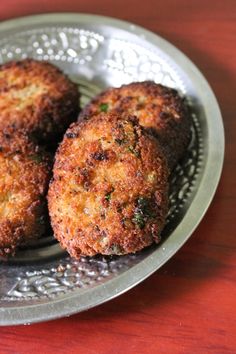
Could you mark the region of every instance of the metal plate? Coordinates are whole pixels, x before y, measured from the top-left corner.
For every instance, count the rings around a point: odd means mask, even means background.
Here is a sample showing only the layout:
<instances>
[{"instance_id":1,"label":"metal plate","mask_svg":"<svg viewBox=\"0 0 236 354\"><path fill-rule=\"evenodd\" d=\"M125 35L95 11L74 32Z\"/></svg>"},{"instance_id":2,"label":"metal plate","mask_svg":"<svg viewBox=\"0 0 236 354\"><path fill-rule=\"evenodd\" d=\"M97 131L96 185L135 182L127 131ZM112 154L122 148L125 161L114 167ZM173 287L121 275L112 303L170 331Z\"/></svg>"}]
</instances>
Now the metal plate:
<instances>
[{"instance_id":1,"label":"metal plate","mask_svg":"<svg viewBox=\"0 0 236 354\"><path fill-rule=\"evenodd\" d=\"M76 261L65 255L51 235L19 251L17 257L6 263L0 263L0 324L5 325L37 322L69 315L87 309L111 299L128 290L143 280L165 263L183 244L191 235L206 211L213 197L221 174L224 152L224 134L221 116L217 102L207 82L193 63L183 54L168 42L158 36L132 24L105 17L81 14L51 14L28 17L4 22L0 25L0 62L29 57L50 61L62 68L80 87L83 105L92 97L106 87L150 79L178 89L187 98L192 114L192 139L184 158L174 171L171 179L170 208L166 226L163 232L163 240L160 245L150 247L137 254L110 258L99 257L87 258Z\"/></svg>"}]
</instances>

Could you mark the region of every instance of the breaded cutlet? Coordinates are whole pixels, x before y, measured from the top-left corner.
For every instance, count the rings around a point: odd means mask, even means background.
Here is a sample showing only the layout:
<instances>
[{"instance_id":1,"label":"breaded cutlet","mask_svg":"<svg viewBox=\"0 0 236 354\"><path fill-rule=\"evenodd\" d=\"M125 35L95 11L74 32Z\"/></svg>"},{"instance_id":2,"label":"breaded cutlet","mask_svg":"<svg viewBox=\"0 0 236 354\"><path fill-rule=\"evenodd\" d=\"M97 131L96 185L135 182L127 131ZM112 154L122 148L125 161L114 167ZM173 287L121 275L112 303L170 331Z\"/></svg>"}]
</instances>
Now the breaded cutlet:
<instances>
[{"instance_id":1,"label":"breaded cutlet","mask_svg":"<svg viewBox=\"0 0 236 354\"><path fill-rule=\"evenodd\" d=\"M169 88L151 81L136 82L116 88L109 88L97 96L84 108L79 117L79 120L85 119L103 112L113 112L125 117L129 114L137 117L140 124L151 132L159 140L165 151L168 161L171 170L182 156L189 143L190 137L190 119L187 107L184 101L175 89Z\"/></svg>"},{"instance_id":2,"label":"breaded cutlet","mask_svg":"<svg viewBox=\"0 0 236 354\"><path fill-rule=\"evenodd\" d=\"M32 142L24 131L16 130L11 127L0 132L0 255L5 256L10 254L14 254L17 247L26 243L32 239L40 237L48 226L48 221L46 201L46 195L50 177L51 169L50 162L46 155Z\"/></svg>"},{"instance_id":3,"label":"breaded cutlet","mask_svg":"<svg viewBox=\"0 0 236 354\"><path fill-rule=\"evenodd\" d=\"M164 225L168 207L168 181L169 171L166 158L156 139L149 135L139 124L136 118L129 116L121 118L117 113L101 113L90 118L71 125L58 149L55 160L53 178L50 184L48 196L49 211L55 236L72 257L78 258L82 255L91 256L98 254L109 255L119 255L136 252L153 243L160 241L160 235Z\"/></svg>"},{"instance_id":4,"label":"breaded cutlet","mask_svg":"<svg viewBox=\"0 0 236 354\"><path fill-rule=\"evenodd\" d=\"M39 61L32 59L27 59L20 61L15 61L9 62L0 66L0 128L1 130L9 126L19 129L23 129L39 141L50 144L61 139L64 132L72 121L76 120L79 110L79 94L77 86L73 83L55 66L47 62Z\"/></svg>"}]
</instances>

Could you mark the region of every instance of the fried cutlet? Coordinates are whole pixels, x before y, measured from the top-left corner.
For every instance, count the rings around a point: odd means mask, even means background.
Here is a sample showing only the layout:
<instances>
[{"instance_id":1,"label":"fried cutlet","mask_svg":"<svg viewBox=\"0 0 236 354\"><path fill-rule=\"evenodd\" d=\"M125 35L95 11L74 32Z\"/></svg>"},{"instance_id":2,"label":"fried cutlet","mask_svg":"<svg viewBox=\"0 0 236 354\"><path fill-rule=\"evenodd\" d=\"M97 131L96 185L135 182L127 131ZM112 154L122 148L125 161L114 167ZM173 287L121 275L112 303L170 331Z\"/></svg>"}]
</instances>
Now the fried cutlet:
<instances>
[{"instance_id":1,"label":"fried cutlet","mask_svg":"<svg viewBox=\"0 0 236 354\"><path fill-rule=\"evenodd\" d=\"M125 117L129 114L134 115L139 119L139 123L153 133L154 136L158 138L164 149L167 157L170 169L174 167L183 154L189 142L190 136L190 120L186 104L175 89L168 88L162 85L149 81L144 82L137 82L122 86L119 88L110 88L97 96L89 103L81 113L79 119L84 119L103 112L115 112Z\"/></svg>"},{"instance_id":2,"label":"fried cutlet","mask_svg":"<svg viewBox=\"0 0 236 354\"><path fill-rule=\"evenodd\" d=\"M17 247L26 243L33 238L37 238L43 234L48 224L46 201L46 196L50 175L50 164L49 160L34 143L30 141L26 133L12 128L8 128L0 132L0 255L3 256L15 253Z\"/></svg>"},{"instance_id":3,"label":"fried cutlet","mask_svg":"<svg viewBox=\"0 0 236 354\"><path fill-rule=\"evenodd\" d=\"M13 61L0 66L0 131L8 126L12 126L18 129L23 129L30 134L40 142L51 144L55 141L59 140L71 122L77 119L79 103L79 94L77 86L68 79L58 68L51 64L46 62L30 59L26 59L21 61Z\"/></svg>"},{"instance_id":4,"label":"fried cutlet","mask_svg":"<svg viewBox=\"0 0 236 354\"><path fill-rule=\"evenodd\" d=\"M82 255L92 256L97 254L110 255L119 255L136 252L153 243L160 241L160 234L164 225L168 207L168 180L169 172L166 158L156 139L149 135L139 124L136 118L131 116L123 117L115 113L101 113L86 120L75 123L68 129L56 154L53 177L49 188L48 199L51 221L55 236L72 257L78 258Z\"/></svg>"}]
</instances>

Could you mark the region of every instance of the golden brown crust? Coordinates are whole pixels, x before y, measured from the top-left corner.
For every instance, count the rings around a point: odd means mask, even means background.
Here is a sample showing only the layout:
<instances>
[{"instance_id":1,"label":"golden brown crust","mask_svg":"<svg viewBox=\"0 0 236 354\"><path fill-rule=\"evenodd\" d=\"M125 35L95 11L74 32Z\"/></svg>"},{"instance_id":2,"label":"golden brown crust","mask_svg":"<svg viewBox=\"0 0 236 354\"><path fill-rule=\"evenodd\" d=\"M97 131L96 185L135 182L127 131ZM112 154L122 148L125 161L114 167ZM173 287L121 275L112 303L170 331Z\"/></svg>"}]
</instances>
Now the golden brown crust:
<instances>
[{"instance_id":1,"label":"golden brown crust","mask_svg":"<svg viewBox=\"0 0 236 354\"><path fill-rule=\"evenodd\" d=\"M87 120L72 124L66 133L56 155L53 179L50 185L48 195L49 211L55 236L73 257L77 258L81 255L109 254L123 254L136 252L149 245L154 241L159 243L160 233L164 225L167 211L168 177L169 173L165 156L154 138L150 137L142 128L134 117L122 118L115 113L106 114L102 113Z\"/></svg>"},{"instance_id":2,"label":"golden brown crust","mask_svg":"<svg viewBox=\"0 0 236 354\"><path fill-rule=\"evenodd\" d=\"M188 111L183 99L181 98L176 90L155 83L150 80L145 82L137 82L122 86L119 88L111 88L98 95L85 108L81 113L79 119L83 119L98 114L102 111L115 112L125 116L128 114L134 115L138 118L141 125L151 131L159 140L165 150L171 170L183 154L189 142L190 134L190 121Z\"/></svg>"},{"instance_id":3,"label":"golden brown crust","mask_svg":"<svg viewBox=\"0 0 236 354\"><path fill-rule=\"evenodd\" d=\"M72 121L76 119L78 114L79 96L77 86L73 83L57 68L51 64L46 62L41 62L31 59L26 59L21 61L13 61L0 66L0 130L10 125L24 130L36 137L39 142L44 141L50 142L51 139L58 140Z\"/></svg>"},{"instance_id":4,"label":"golden brown crust","mask_svg":"<svg viewBox=\"0 0 236 354\"><path fill-rule=\"evenodd\" d=\"M46 201L46 196L50 175L50 164L48 159L39 148L30 141L27 135L24 131L17 131L12 128L8 128L0 132L0 255L2 256L15 253L15 249L20 245L26 243L31 239L41 236L47 226Z\"/></svg>"}]
</instances>

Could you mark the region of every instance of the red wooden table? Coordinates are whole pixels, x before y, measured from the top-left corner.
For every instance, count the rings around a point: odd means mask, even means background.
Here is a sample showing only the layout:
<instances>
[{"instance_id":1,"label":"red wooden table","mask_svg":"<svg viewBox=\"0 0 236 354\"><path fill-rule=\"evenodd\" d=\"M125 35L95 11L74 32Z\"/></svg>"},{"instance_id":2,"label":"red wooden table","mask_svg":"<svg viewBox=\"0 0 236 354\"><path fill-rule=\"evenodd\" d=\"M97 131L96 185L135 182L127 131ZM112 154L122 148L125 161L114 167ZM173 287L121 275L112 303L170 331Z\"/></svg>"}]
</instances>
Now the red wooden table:
<instances>
[{"instance_id":1,"label":"red wooden table","mask_svg":"<svg viewBox=\"0 0 236 354\"><path fill-rule=\"evenodd\" d=\"M187 244L164 266L147 280L129 292L108 303L83 313L67 318L50 322L25 326L0 328L0 353L66 353L102 353L106 354L133 353L192 353L196 354L219 353L236 353L236 228L235 224L236 200L236 24L236 0L230 0L158 0L119 0L115 1L105 0L60 0L54 1L42 0L38 1L28 0L1 0L0 5L0 20L30 14L48 12L83 12L107 15L134 22L157 33L173 43L188 55L202 71L212 86L221 106L226 133L226 155L223 173L217 193L204 219Z\"/></svg>"}]
</instances>

